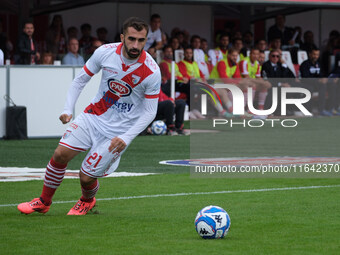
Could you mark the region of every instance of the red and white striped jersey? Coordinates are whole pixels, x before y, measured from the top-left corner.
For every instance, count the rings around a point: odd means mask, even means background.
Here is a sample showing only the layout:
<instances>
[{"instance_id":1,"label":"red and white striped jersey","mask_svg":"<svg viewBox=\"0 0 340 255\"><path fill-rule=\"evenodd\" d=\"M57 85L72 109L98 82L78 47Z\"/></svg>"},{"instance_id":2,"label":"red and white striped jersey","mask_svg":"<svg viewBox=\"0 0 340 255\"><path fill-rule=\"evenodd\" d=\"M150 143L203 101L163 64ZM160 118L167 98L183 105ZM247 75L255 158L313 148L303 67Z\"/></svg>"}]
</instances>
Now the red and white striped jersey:
<instances>
[{"instance_id":1,"label":"red and white striped jersey","mask_svg":"<svg viewBox=\"0 0 340 255\"><path fill-rule=\"evenodd\" d=\"M98 92L89 105L84 111L85 116L87 117L100 133L107 137L112 137L112 135L123 134L134 125L143 112L143 101L147 99L158 99L161 82L161 74L158 66L151 56L143 50L138 60L133 64L129 65L125 65L122 59L122 43L114 43L110 44L106 44L97 49L93 55L87 62L83 68L88 75L92 76L102 70L102 76Z\"/></svg>"}]
</instances>

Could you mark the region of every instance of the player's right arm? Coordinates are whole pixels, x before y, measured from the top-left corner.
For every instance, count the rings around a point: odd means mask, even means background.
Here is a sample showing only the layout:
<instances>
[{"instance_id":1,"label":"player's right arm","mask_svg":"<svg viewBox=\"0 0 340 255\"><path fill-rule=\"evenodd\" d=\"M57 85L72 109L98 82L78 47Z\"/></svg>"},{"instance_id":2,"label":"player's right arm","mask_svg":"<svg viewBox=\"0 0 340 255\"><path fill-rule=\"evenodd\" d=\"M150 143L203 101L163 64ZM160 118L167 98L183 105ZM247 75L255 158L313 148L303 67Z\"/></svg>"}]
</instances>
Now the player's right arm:
<instances>
[{"instance_id":1,"label":"player's right arm","mask_svg":"<svg viewBox=\"0 0 340 255\"><path fill-rule=\"evenodd\" d=\"M95 51L95 52L72 82L67 94L66 101L64 107L64 109L59 118L63 124L67 123L72 120L72 115L76 102L78 99L80 94L93 75L98 72L101 68L101 63L102 51L105 50L102 46Z\"/></svg>"}]
</instances>

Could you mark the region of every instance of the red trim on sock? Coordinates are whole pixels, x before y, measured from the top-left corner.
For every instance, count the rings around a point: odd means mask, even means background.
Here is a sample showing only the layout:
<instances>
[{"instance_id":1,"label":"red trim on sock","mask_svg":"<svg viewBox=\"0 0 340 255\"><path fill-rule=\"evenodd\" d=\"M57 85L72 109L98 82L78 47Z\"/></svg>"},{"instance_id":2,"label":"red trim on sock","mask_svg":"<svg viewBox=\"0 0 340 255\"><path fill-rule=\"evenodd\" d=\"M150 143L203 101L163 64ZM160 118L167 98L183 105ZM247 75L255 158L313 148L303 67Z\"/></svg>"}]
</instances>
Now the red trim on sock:
<instances>
[{"instance_id":1,"label":"red trim on sock","mask_svg":"<svg viewBox=\"0 0 340 255\"><path fill-rule=\"evenodd\" d=\"M45 205L50 205L52 202L52 198L56 190L56 189L51 188L44 185L43 188L41 196L40 196L44 202Z\"/></svg>"},{"instance_id":2,"label":"red trim on sock","mask_svg":"<svg viewBox=\"0 0 340 255\"><path fill-rule=\"evenodd\" d=\"M53 156L50 161L50 164L55 168L62 169L66 168L67 164L57 163L59 162L54 161Z\"/></svg>"}]
</instances>

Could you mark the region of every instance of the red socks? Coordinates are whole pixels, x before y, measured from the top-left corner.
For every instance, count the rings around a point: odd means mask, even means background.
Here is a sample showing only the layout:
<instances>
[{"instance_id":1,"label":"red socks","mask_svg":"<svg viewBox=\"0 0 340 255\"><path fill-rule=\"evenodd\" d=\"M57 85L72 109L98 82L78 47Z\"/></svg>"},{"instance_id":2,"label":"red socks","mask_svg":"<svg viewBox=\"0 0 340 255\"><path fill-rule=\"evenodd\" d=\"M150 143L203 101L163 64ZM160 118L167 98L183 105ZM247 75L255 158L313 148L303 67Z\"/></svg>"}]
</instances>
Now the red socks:
<instances>
[{"instance_id":1,"label":"red socks","mask_svg":"<svg viewBox=\"0 0 340 255\"><path fill-rule=\"evenodd\" d=\"M43 188L42 193L40 197L42 201L45 205L50 205L52 202L52 198L56 190L59 186L63 180L66 169L67 164L61 164L57 162L55 162L52 157L50 161L48 164L46 169Z\"/></svg>"},{"instance_id":2,"label":"red socks","mask_svg":"<svg viewBox=\"0 0 340 255\"><path fill-rule=\"evenodd\" d=\"M82 191L82 197L80 199L84 202L92 202L96 194L99 189L99 181L97 180L90 185L88 186L83 186L81 187Z\"/></svg>"}]
</instances>

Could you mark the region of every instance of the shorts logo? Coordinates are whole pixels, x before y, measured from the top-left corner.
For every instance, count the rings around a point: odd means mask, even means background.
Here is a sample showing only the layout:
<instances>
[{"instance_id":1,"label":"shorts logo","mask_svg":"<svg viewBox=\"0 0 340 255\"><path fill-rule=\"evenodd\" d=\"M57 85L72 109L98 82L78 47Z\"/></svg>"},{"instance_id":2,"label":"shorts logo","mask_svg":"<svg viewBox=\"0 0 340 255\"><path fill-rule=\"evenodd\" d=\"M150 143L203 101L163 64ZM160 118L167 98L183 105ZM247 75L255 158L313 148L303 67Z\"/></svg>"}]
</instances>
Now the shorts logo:
<instances>
[{"instance_id":1,"label":"shorts logo","mask_svg":"<svg viewBox=\"0 0 340 255\"><path fill-rule=\"evenodd\" d=\"M109 79L108 82L108 86L110 91L114 94L120 97L125 97L130 95L132 91L132 90L131 86L124 82L119 80Z\"/></svg>"},{"instance_id":2,"label":"shorts logo","mask_svg":"<svg viewBox=\"0 0 340 255\"><path fill-rule=\"evenodd\" d=\"M140 77L134 74L132 74L132 81L135 86L140 80Z\"/></svg>"},{"instance_id":3,"label":"shorts logo","mask_svg":"<svg viewBox=\"0 0 340 255\"><path fill-rule=\"evenodd\" d=\"M72 131L68 130L67 129L63 136L63 140L64 139L68 138Z\"/></svg>"}]
</instances>

